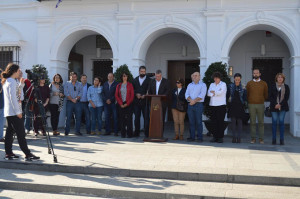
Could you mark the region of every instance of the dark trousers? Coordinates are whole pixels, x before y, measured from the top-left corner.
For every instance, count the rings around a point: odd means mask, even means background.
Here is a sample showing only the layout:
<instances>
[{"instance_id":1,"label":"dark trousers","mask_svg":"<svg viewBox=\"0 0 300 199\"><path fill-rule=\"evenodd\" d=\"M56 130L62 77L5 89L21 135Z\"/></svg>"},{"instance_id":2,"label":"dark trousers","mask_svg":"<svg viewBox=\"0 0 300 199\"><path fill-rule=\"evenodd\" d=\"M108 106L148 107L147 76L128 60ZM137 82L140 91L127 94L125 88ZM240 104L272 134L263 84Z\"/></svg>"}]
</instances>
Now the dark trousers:
<instances>
[{"instance_id":1,"label":"dark trousers","mask_svg":"<svg viewBox=\"0 0 300 199\"><path fill-rule=\"evenodd\" d=\"M58 129L58 125L60 112L58 110L58 105L56 104L50 104L49 107L51 115L51 122L52 130L55 131Z\"/></svg>"},{"instance_id":2,"label":"dark trousers","mask_svg":"<svg viewBox=\"0 0 300 199\"><path fill-rule=\"evenodd\" d=\"M114 133L117 134L118 132L118 122L117 105L114 103L108 104L104 103L105 120L105 123L106 133L111 133L111 116L113 119L114 129Z\"/></svg>"},{"instance_id":3,"label":"dark trousers","mask_svg":"<svg viewBox=\"0 0 300 199\"><path fill-rule=\"evenodd\" d=\"M135 119L134 124L135 122L135 136L139 136L140 134L140 121L141 113L142 113L144 120L144 124L145 136L148 137L149 135L149 106L146 106L146 103L142 103L142 104L137 103L135 104L134 105L134 109Z\"/></svg>"},{"instance_id":4,"label":"dark trousers","mask_svg":"<svg viewBox=\"0 0 300 199\"><path fill-rule=\"evenodd\" d=\"M123 138L127 133L128 138L129 137L132 137L133 129L132 116L133 112L132 109L132 105L127 106L129 107L123 108L119 107L119 120L121 124L121 134Z\"/></svg>"},{"instance_id":5,"label":"dark trousers","mask_svg":"<svg viewBox=\"0 0 300 199\"><path fill-rule=\"evenodd\" d=\"M242 126L242 120L241 118L231 117L233 136L235 138L241 138Z\"/></svg>"},{"instance_id":6,"label":"dark trousers","mask_svg":"<svg viewBox=\"0 0 300 199\"><path fill-rule=\"evenodd\" d=\"M89 102L81 102L77 105L81 106L80 111L80 115L79 117L81 122L82 115L84 112L85 119L86 131L88 134L91 133L91 124L90 115L90 111L88 106Z\"/></svg>"},{"instance_id":7,"label":"dark trousers","mask_svg":"<svg viewBox=\"0 0 300 199\"><path fill-rule=\"evenodd\" d=\"M214 138L219 139L224 137L224 120L226 112L226 105L221 105L223 106L211 106L212 110L212 117L211 119L214 127L214 131L213 134Z\"/></svg>"},{"instance_id":8,"label":"dark trousers","mask_svg":"<svg viewBox=\"0 0 300 199\"><path fill-rule=\"evenodd\" d=\"M29 151L25 137L25 135L24 120L19 118L16 116L9 116L8 118L7 116L7 121L8 125L6 130L5 143L5 150L6 154L13 154L12 149L13 138L13 134L16 133L19 145L21 149L25 155L29 155L30 153L30 149Z\"/></svg>"}]
</instances>

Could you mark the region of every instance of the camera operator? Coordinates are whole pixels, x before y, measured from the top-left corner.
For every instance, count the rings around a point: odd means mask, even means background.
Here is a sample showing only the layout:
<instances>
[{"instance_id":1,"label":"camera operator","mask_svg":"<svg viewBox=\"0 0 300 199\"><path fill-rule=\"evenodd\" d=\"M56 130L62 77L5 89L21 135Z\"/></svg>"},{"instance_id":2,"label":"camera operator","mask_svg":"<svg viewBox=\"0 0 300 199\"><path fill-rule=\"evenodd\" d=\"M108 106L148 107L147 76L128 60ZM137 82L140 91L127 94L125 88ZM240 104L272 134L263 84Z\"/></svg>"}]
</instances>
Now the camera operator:
<instances>
[{"instance_id":1,"label":"camera operator","mask_svg":"<svg viewBox=\"0 0 300 199\"><path fill-rule=\"evenodd\" d=\"M70 75L70 81L67 82L64 87L64 93L67 98L66 111L66 117L65 136L67 136L68 135L70 131L70 127L71 119L73 112L75 112L75 116L76 132L77 135L83 135L80 133L81 117L80 119L81 111L81 107L79 103L80 99L82 96L82 85L81 83L77 81L77 73L75 72L71 72Z\"/></svg>"},{"instance_id":2,"label":"camera operator","mask_svg":"<svg viewBox=\"0 0 300 199\"><path fill-rule=\"evenodd\" d=\"M32 94L33 87L31 87L31 82L28 77L24 80L24 84L23 92L25 95L24 94L24 99L22 105L22 109L25 114L25 130L26 134L29 134L30 130L30 123L33 116L33 92ZM30 100L29 98L30 96ZM27 104L28 102L28 106Z\"/></svg>"},{"instance_id":3,"label":"camera operator","mask_svg":"<svg viewBox=\"0 0 300 199\"><path fill-rule=\"evenodd\" d=\"M32 154L28 148L27 143L25 137L25 131L22 116L21 95L19 91L19 84L17 80L20 74L20 69L18 65L11 63L9 63L5 70L1 75L3 87L4 99L4 115L7 119L8 127L7 125L5 140L5 150L6 154L5 159L9 160L16 159L20 158L12 152L13 134L16 133L19 145L21 149L24 153L27 156L24 158L28 161L40 159L40 158Z\"/></svg>"},{"instance_id":4,"label":"camera operator","mask_svg":"<svg viewBox=\"0 0 300 199\"><path fill-rule=\"evenodd\" d=\"M46 132L43 126L43 122L42 120L43 115L41 115L42 112L37 102L38 98L38 96L34 96L34 129L35 135L36 137L39 133L38 130L41 129L42 131L43 136L46 136ZM43 111L46 114L50 97L50 90L48 85L45 85L45 76L42 74L39 81L39 85L38 87L40 95L40 99L42 102L45 111Z\"/></svg>"}]
</instances>

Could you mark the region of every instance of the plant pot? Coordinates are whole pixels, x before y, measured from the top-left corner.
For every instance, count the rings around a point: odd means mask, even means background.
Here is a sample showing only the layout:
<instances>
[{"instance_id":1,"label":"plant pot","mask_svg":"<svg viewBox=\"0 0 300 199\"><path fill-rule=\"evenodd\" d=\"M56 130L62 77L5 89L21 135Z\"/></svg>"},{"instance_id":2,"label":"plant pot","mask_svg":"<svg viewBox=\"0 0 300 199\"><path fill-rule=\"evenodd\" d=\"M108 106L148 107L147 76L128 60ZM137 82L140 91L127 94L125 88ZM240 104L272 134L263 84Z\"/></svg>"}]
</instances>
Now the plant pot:
<instances>
[{"instance_id":1,"label":"plant pot","mask_svg":"<svg viewBox=\"0 0 300 199\"><path fill-rule=\"evenodd\" d=\"M214 126L211 120L205 120L203 121L205 125L205 126L208 131L207 136L211 136L213 135L214 127ZM228 126L230 122L228 121L224 121L223 131L225 131L225 130Z\"/></svg>"}]
</instances>

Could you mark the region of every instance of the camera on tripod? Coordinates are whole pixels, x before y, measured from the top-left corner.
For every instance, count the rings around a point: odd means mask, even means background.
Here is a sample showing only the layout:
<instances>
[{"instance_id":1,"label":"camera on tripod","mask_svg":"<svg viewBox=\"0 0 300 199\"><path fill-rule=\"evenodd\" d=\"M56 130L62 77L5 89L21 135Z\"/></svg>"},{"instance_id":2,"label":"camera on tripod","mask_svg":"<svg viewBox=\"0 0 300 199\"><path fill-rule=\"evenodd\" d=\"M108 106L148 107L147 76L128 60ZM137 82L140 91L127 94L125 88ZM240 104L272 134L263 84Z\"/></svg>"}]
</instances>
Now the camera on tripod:
<instances>
[{"instance_id":1,"label":"camera on tripod","mask_svg":"<svg viewBox=\"0 0 300 199\"><path fill-rule=\"evenodd\" d=\"M39 82L38 84L39 77L40 79L39 74L37 74L28 69L26 69L25 71L27 74L27 78L35 85L33 86L38 86Z\"/></svg>"}]
</instances>

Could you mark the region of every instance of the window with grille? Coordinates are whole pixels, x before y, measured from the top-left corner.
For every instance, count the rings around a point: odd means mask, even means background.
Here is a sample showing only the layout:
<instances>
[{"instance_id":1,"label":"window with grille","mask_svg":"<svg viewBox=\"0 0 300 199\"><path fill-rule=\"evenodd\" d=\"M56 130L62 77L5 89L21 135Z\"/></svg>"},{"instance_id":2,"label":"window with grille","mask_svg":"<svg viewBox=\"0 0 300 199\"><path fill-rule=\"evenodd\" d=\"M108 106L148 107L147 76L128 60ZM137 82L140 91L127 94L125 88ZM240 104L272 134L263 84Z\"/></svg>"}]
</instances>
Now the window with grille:
<instances>
[{"instance_id":1,"label":"window with grille","mask_svg":"<svg viewBox=\"0 0 300 199\"><path fill-rule=\"evenodd\" d=\"M19 64L19 51L20 47L16 46L0 46L0 67L3 71L4 70L8 63L12 62L18 64Z\"/></svg>"}]
</instances>

